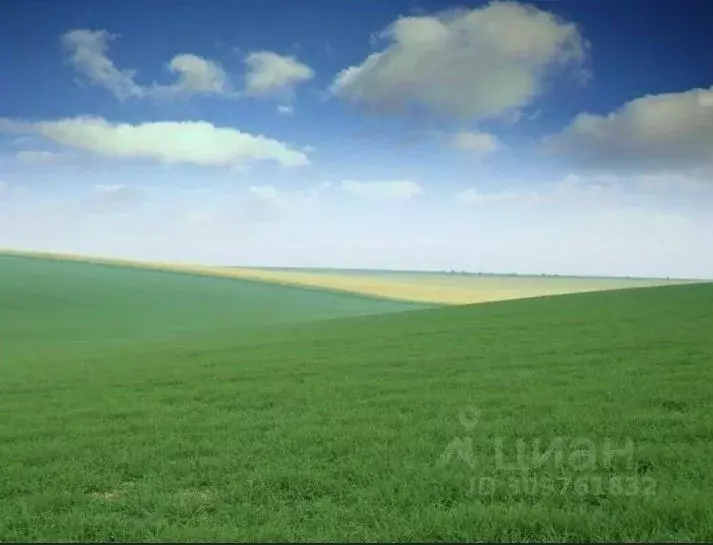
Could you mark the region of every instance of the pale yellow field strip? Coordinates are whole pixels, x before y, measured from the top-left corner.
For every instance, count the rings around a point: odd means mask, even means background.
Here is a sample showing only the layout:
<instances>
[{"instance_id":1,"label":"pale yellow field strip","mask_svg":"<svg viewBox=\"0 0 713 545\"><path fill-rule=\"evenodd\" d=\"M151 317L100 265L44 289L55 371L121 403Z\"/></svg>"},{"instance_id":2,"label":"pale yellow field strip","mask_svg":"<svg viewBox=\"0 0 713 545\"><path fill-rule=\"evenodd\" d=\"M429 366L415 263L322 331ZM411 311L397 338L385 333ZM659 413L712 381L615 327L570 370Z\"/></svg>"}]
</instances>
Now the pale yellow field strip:
<instances>
[{"instance_id":1,"label":"pale yellow field strip","mask_svg":"<svg viewBox=\"0 0 713 545\"><path fill-rule=\"evenodd\" d=\"M453 305L488 302L572 293L677 284L695 282L686 280L630 279L551 277L492 276L410 273L393 273L315 272L251 268L231 268L158 262L149 262L64 254L0 250L1 254L58 259L92 263L100 263L142 268L181 272L218 277L256 280L279 284L325 289L406 301Z\"/></svg>"}]
</instances>

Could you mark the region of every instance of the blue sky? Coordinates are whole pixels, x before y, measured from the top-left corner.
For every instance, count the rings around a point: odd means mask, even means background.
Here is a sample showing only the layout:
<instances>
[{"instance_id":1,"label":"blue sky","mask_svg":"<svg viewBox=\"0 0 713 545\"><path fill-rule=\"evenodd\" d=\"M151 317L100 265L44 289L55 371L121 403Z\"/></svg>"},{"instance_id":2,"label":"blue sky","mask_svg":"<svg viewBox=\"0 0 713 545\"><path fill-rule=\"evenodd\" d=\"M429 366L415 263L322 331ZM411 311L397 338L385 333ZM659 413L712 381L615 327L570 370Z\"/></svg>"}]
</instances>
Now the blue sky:
<instances>
[{"instance_id":1,"label":"blue sky","mask_svg":"<svg viewBox=\"0 0 713 545\"><path fill-rule=\"evenodd\" d=\"M711 6L706 0L493 2L358 2L223 0L137 3L9 0L0 9L2 84L0 88L0 246L171 260L254 265L451 269L592 274L713 277L713 259L706 250L713 238L713 68L709 63Z\"/></svg>"}]
</instances>

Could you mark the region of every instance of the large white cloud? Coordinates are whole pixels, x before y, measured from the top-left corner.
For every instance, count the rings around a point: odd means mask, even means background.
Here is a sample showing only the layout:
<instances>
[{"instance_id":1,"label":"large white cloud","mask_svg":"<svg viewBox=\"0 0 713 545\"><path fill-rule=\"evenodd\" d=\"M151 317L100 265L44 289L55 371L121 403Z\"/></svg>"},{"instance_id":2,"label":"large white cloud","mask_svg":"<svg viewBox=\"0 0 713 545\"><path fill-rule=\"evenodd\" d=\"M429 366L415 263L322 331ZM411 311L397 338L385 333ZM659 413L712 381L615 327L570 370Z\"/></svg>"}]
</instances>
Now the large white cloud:
<instances>
[{"instance_id":1,"label":"large white cloud","mask_svg":"<svg viewBox=\"0 0 713 545\"><path fill-rule=\"evenodd\" d=\"M248 54L244 59L248 69L246 76L246 93L253 96L264 96L291 92L295 86L313 78L314 72L310 67L291 56L284 56L268 51L256 51Z\"/></svg>"},{"instance_id":2,"label":"large white cloud","mask_svg":"<svg viewBox=\"0 0 713 545\"><path fill-rule=\"evenodd\" d=\"M679 171L713 167L713 87L708 89L695 89L684 92L644 96L626 103L618 109L605 115L581 113L560 133L547 137L544 141L545 150L563 158L582 168L609 171L633 171L644 172Z\"/></svg>"},{"instance_id":3,"label":"large white cloud","mask_svg":"<svg viewBox=\"0 0 713 545\"><path fill-rule=\"evenodd\" d=\"M76 29L62 35L62 42L69 53L71 62L75 69L82 74L93 84L106 88L120 99L149 97L166 97L180 95L205 94L229 94L228 78L222 67L216 62L191 54L180 54L173 57L167 64L167 70L177 76L177 81L168 85L154 84L142 86L136 82L136 70L119 69L107 55L109 43L118 37L104 30Z\"/></svg>"},{"instance_id":4,"label":"large white cloud","mask_svg":"<svg viewBox=\"0 0 713 545\"><path fill-rule=\"evenodd\" d=\"M341 71L332 82L331 91L340 97L379 108L401 108L410 104L417 104L439 112L478 120L511 115L531 102L543 91L546 76L555 70L571 64L579 68L586 55L587 45L576 25L566 22L547 12L515 2L493 2L483 7L470 10L454 10L427 16L401 17L379 35L390 42L386 48L370 55L361 63Z\"/></svg>"},{"instance_id":5,"label":"large white cloud","mask_svg":"<svg viewBox=\"0 0 713 545\"><path fill-rule=\"evenodd\" d=\"M222 166L241 165L257 161L274 161L287 167L305 165L309 163L307 156L284 143L264 136L245 133L232 128L215 126L207 122L149 122L137 124L117 124L95 117L78 117L58 120L26 123L0 119L0 130L35 133L55 142L77 149L103 156L124 159L149 159L166 163L180 163L204 166Z\"/></svg>"},{"instance_id":6,"label":"large white cloud","mask_svg":"<svg viewBox=\"0 0 713 545\"><path fill-rule=\"evenodd\" d=\"M399 201L408 200L424 193L424 191L420 184L410 180L376 181L360 181L346 180L341 182L341 188L345 191L359 197L377 201Z\"/></svg>"}]
</instances>

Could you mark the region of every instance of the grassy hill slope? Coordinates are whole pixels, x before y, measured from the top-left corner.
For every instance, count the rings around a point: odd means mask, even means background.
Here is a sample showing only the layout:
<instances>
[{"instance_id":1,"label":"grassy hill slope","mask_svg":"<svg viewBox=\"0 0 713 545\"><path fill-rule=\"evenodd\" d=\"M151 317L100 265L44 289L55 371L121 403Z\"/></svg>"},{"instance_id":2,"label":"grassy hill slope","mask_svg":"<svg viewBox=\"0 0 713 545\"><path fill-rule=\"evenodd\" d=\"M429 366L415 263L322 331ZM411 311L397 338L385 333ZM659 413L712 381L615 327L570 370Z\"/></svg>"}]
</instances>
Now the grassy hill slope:
<instances>
[{"instance_id":1,"label":"grassy hill slope","mask_svg":"<svg viewBox=\"0 0 713 545\"><path fill-rule=\"evenodd\" d=\"M79 344L100 345L107 342L134 342L184 334L232 331L237 328L298 321L390 312L427 307L423 305L375 299L355 294L339 293L239 279L216 278L164 271L0 254L0 339L6 356L16 350L31 353L43 347L52 347L55 351Z\"/></svg>"},{"instance_id":2,"label":"grassy hill slope","mask_svg":"<svg viewBox=\"0 0 713 545\"><path fill-rule=\"evenodd\" d=\"M38 352L32 358L3 356L0 389L0 540L242 540L403 540L420 541L713 540L713 420L710 409L713 374L713 285L702 284L595 293L289 324L184 333L114 346L85 345L74 353ZM37 336L66 335L63 324L46 319ZM34 300L34 316L54 313L55 302L42 297ZM564 458L536 456L537 440L543 450L560 441ZM163 297L171 312L150 311L156 319L182 312ZM25 294L40 290L47 280L32 282L25 279ZM31 338L34 323L26 322L14 332ZM631 447L608 460L607 441L615 448ZM520 443L522 471L512 471ZM112 290L97 289L95 302ZM15 306L31 299L17 296ZM0 311L7 325L6 305Z\"/></svg>"}]
</instances>

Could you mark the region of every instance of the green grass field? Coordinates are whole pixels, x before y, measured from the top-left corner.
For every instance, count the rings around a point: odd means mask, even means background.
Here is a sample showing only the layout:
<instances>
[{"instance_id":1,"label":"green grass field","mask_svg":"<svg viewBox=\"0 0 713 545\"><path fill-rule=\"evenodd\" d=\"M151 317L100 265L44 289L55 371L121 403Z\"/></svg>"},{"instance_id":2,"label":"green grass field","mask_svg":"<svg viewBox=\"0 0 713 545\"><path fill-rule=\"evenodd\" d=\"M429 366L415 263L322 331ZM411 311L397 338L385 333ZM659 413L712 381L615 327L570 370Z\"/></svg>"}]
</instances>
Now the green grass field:
<instances>
[{"instance_id":1,"label":"green grass field","mask_svg":"<svg viewBox=\"0 0 713 545\"><path fill-rule=\"evenodd\" d=\"M713 283L568 295L478 305L435 308L245 281L17 257L0 258L0 541L347 541L492 541L713 540ZM542 449L562 443L552 457L537 455L537 441Z\"/></svg>"},{"instance_id":2,"label":"green grass field","mask_svg":"<svg viewBox=\"0 0 713 545\"><path fill-rule=\"evenodd\" d=\"M107 343L132 343L185 334L191 335L208 332L230 335L237 329L309 320L372 314L428 307L424 304L378 300L357 295L289 287L246 280L227 279L68 261L0 255L0 338L3 342L3 355L7 357L22 351L34 357L40 347L57 350L78 345L102 347Z\"/></svg>"}]
</instances>

